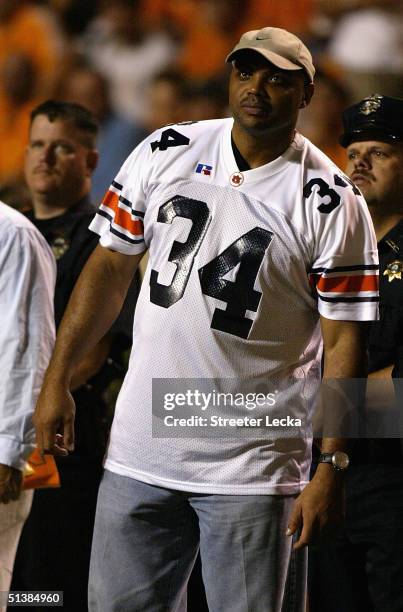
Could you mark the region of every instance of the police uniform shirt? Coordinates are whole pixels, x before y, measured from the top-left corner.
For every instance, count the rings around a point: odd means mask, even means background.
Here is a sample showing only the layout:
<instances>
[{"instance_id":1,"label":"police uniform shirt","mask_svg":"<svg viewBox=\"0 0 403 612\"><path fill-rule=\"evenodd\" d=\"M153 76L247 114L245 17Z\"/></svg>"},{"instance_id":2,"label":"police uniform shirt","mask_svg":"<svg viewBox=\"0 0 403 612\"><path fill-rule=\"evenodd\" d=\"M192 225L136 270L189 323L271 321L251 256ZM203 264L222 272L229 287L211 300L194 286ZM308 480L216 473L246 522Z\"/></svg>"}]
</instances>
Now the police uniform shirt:
<instances>
[{"instance_id":1,"label":"police uniform shirt","mask_svg":"<svg viewBox=\"0 0 403 612\"><path fill-rule=\"evenodd\" d=\"M92 232L88 231L88 226L92 219L96 210L87 197L85 197L62 215L48 219L36 219L33 209L25 214L46 239L52 250L57 262L57 276L55 292L55 317L56 327L58 327L62 318L72 291L77 280L88 258L97 245L97 241Z\"/></svg>"},{"instance_id":2,"label":"police uniform shirt","mask_svg":"<svg viewBox=\"0 0 403 612\"><path fill-rule=\"evenodd\" d=\"M378 242L380 272L380 320L372 323L369 341L369 372L373 372L393 365L392 376L396 378L402 378L403 374L403 219ZM403 461L402 441L397 438L383 438L360 441L353 453L354 464L365 462L381 464L402 465Z\"/></svg>"},{"instance_id":3,"label":"police uniform shirt","mask_svg":"<svg viewBox=\"0 0 403 612\"><path fill-rule=\"evenodd\" d=\"M393 377L403 377L403 219L378 242L379 262L380 270L379 274L380 294L380 320L372 324L369 345L369 371L373 372L384 368L393 364Z\"/></svg>"},{"instance_id":4,"label":"police uniform shirt","mask_svg":"<svg viewBox=\"0 0 403 612\"><path fill-rule=\"evenodd\" d=\"M105 408L101 393L113 378L122 378L125 372L121 361L123 352L131 346L133 318L139 287L138 278L135 278L131 285L121 313L110 330L114 336L107 362L88 384L75 391L74 395L77 406L77 412L75 426L75 452L70 455L68 461L64 460L63 464L73 464L82 456L90 456L98 459L103 456L110 424L103 419ZM57 275L54 299L56 329L59 326L75 284L88 259L98 243L97 236L87 228L94 217L96 208L86 196L63 214L49 219L36 219L33 209L25 214L46 239L52 250L57 262Z\"/></svg>"}]
</instances>

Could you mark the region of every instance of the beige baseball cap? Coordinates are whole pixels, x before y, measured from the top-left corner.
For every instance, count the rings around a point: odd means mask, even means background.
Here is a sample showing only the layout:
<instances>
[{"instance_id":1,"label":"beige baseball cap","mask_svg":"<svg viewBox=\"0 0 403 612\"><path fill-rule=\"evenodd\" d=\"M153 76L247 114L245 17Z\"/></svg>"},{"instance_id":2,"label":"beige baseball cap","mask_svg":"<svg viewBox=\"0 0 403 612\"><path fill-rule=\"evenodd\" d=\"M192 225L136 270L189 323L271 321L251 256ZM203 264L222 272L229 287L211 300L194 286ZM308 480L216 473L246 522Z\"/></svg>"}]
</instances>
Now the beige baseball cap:
<instances>
[{"instance_id":1,"label":"beige baseball cap","mask_svg":"<svg viewBox=\"0 0 403 612\"><path fill-rule=\"evenodd\" d=\"M249 31L242 35L239 42L226 58L226 62L230 62L235 59L237 52L245 50L252 50L259 53L274 65L284 70L293 70L304 69L312 83L315 72L312 57L308 49L298 37L283 29L271 27L265 27L264 29Z\"/></svg>"}]
</instances>

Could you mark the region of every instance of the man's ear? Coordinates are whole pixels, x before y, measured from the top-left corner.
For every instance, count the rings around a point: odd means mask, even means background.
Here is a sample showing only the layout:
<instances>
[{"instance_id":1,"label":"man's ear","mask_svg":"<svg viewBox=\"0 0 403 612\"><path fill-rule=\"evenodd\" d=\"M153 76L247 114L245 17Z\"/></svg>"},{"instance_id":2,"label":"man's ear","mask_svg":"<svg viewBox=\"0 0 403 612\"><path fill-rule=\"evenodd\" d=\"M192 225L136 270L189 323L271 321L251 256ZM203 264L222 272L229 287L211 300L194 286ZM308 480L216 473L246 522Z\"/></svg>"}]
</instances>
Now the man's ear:
<instances>
[{"instance_id":1,"label":"man's ear","mask_svg":"<svg viewBox=\"0 0 403 612\"><path fill-rule=\"evenodd\" d=\"M87 153L87 167L89 170L91 175L93 173L97 166L99 158L99 154L97 150L95 149L89 149Z\"/></svg>"},{"instance_id":2,"label":"man's ear","mask_svg":"<svg viewBox=\"0 0 403 612\"><path fill-rule=\"evenodd\" d=\"M314 92L314 84L310 83L305 85L303 98L300 105L300 108L304 108L309 105L310 102Z\"/></svg>"}]
</instances>

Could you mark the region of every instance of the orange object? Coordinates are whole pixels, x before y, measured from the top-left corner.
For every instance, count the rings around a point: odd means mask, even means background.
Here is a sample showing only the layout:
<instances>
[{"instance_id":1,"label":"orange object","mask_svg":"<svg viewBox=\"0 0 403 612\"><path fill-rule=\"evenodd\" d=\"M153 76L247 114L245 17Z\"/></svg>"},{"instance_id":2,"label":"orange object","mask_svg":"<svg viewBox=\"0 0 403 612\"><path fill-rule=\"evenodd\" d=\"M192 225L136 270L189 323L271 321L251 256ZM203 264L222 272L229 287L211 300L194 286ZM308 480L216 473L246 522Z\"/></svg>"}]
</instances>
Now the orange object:
<instances>
[{"instance_id":1,"label":"orange object","mask_svg":"<svg viewBox=\"0 0 403 612\"><path fill-rule=\"evenodd\" d=\"M315 5L313 0L284 0L280 3L273 0L249 0L248 5L248 11L241 28L244 31L261 28L267 26L283 28L295 34L300 35L308 33L310 29L310 21L314 12Z\"/></svg>"},{"instance_id":2,"label":"orange object","mask_svg":"<svg viewBox=\"0 0 403 612\"><path fill-rule=\"evenodd\" d=\"M48 97L55 77L60 67L60 60L63 55L63 41L51 13L41 7L19 1L12 4L16 7L8 19L0 19L0 180L0 184L22 180L24 161L24 152L28 137L29 113L36 103ZM18 61L14 80L23 82L28 78L27 90L21 93L22 98L17 100L11 95L4 75L13 58L26 60L33 70L32 83L29 87L29 77L19 74Z\"/></svg>"},{"instance_id":3,"label":"orange object","mask_svg":"<svg viewBox=\"0 0 403 612\"><path fill-rule=\"evenodd\" d=\"M51 12L31 4L15 3L17 7L8 20L0 21L0 68L10 55L22 54L29 58L32 62L39 82L37 92L40 96L45 91L56 73L63 50L63 40Z\"/></svg>"},{"instance_id":4,"label":"orange object","mask_svg":"<svg viewBox=\"0 0 403 612\"><path fill-rule=\"evenodd\" d=\"M60 487L60 479L55 460L52 455L47 455L41 456L37 448L35 449L28 459L24 471L23 490L37 488L55 488Z\"/></svg>"},{"instance_id":5,"label":"orange object","mask_svg":"<svg viewBox=\"0 0 403 612\"><path fill-rule=\"evenodd\" d=\"M30 113L37 101L30 101L19 107L11 105L2 95L0 90L0 183L4 183L22 180L24 163L24 154L28 139L30 117Z\"/></svg>"}]
</instances>

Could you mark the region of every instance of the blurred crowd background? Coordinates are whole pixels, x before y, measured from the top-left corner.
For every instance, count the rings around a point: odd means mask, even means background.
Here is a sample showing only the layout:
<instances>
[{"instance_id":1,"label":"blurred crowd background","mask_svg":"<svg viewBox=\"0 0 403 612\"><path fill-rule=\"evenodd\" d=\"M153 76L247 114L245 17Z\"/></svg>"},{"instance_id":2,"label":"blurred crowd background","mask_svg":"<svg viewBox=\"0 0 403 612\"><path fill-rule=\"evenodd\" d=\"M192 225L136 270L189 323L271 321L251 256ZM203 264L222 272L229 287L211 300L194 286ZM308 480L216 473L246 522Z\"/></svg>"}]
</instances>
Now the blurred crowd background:
<instances>
[{"instance_id":1,"label":"blurred crowd background","mask_svg":"<svg viewBox=\"0 0 403 612\"><path fill-rule=\"evenodd\" d=\"M343 168L345 152L338 145L341 112L346 106L374 93L403 97L403 0L238 0L0 0L0 199L20 209L29 206L29 198L22 179L24 152L27 141L30 110L41 101L50 98L79 102L94 112L101 125L99 142L100 162L94 177L92 198L97 203L127 155L142 138L156 128L174 122L228 116L226 89L229 70L223 60L242 32L270 25L287 29L301 37L311 50L317 67L316 93L310 106L301 113L299 129Z\"/></svg>"}]
</instances>

